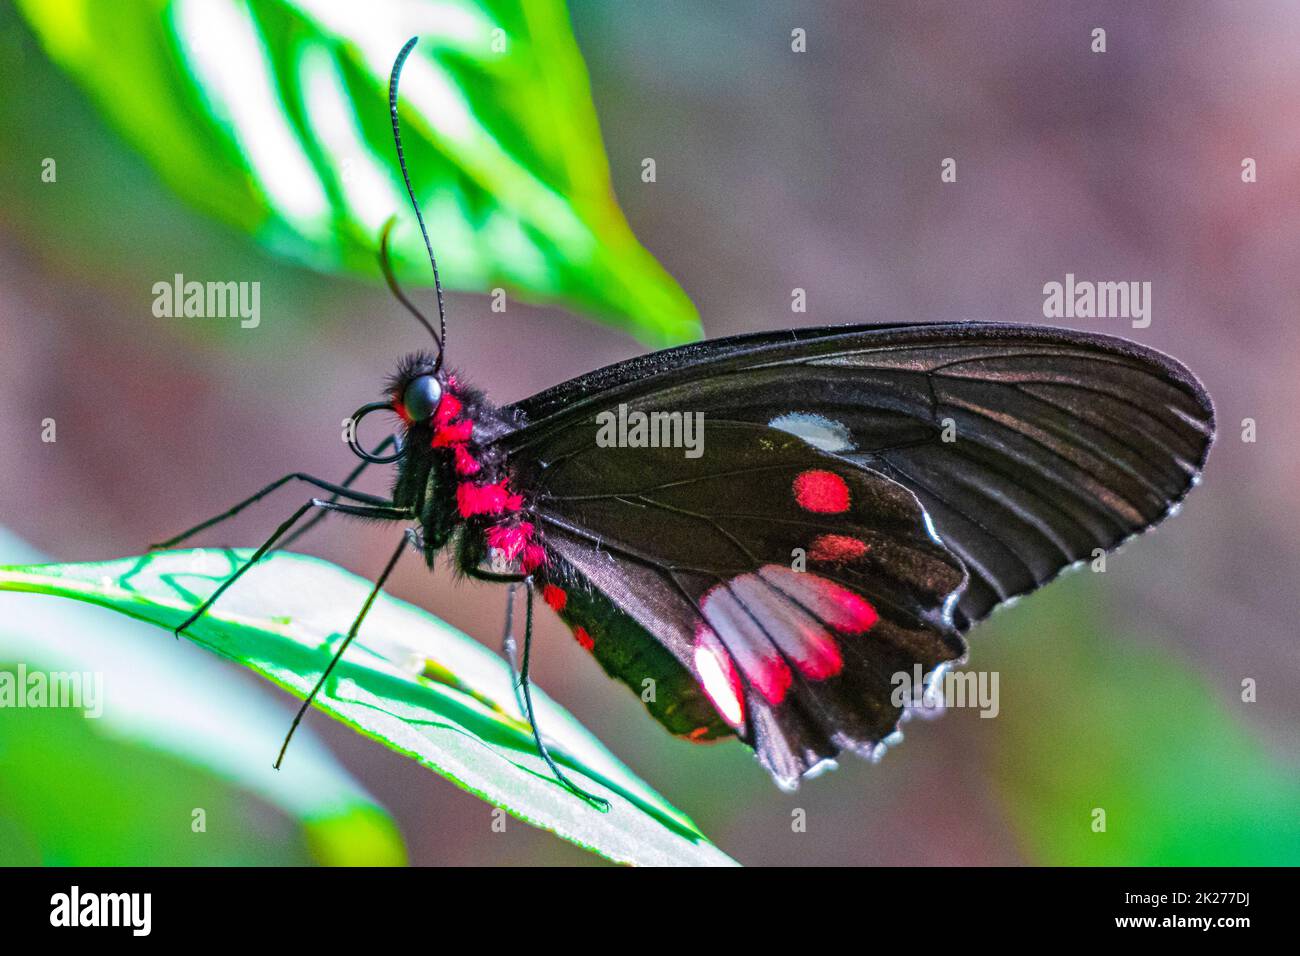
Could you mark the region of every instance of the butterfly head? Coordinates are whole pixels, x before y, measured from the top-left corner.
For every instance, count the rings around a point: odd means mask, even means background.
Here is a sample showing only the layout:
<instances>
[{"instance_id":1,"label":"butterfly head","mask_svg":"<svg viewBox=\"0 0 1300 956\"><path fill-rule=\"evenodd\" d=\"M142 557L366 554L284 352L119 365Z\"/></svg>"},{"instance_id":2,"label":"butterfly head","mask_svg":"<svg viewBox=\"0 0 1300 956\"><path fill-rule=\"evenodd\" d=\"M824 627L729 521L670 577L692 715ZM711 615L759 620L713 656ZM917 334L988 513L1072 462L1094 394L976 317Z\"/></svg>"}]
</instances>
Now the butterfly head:
<instances>
[{"instance_id":1,"label":"butterfly head","mask_svg":"<svg viewBox=\"0 0 1300 956\"><path fill-rule=\"evenodd\" d=\"M350 448L359 458L371 463L392 463L404 457L414 431L424 429L435 431L449 422L459 410L460 404L453 394L455 379L439 367L436 357L422 351L405 359L384 390L389 400L365 404L353 414L347 436ZM376 412L389 412L401 421L401 431L372 450L363 449L358 438L361 422L367 416ZM388 453L388 445L395 447Z\"/></svg>"},{"instance_id":2,"label":"butterfly head","mask_svg":"<svg viewBox=\"0 0 1300 956\"><path fill-rule=\"evenodd\" d=\"M440 405L444 391L442 383L438 375L433 373L419 375L411 380L402 391L402 397L397 402L396 407L400 416L409 423L414 422L427 422L432 420Z\"/></svg>"},{"instance_id":3,"label":"butterfly head","mask_svg":"<svg viewBox=\"0 0 1300 956\"><path fill-rule=\"evenodd\" d=\"M452 395L455 383L445 370L440 368L436 357L426 352L420 352L405 358L385 390L390 399L392 409L408 429L433 424L444 404L449 405L456 401Z\"/></svg>"}]
</instances>

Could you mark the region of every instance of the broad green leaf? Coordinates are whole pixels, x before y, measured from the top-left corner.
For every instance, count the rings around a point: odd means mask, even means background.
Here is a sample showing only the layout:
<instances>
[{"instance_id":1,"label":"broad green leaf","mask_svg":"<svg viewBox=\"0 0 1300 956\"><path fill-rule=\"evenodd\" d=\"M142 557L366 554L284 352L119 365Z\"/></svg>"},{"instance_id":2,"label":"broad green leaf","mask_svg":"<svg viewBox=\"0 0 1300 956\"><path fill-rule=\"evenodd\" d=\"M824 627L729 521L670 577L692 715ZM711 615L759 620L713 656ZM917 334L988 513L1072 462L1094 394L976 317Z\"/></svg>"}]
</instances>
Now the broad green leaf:
<instances>
[{"instance_id":1,"label":"broad green leaf","mask_svg":"<svg viewBox=\"0 0 1300 956\"><path fill-rule=\"evenodd\" d=\"M637 242L615 201L586 72L562 0L444 0L437 2L322 0L22 0L17 4L51 57L86 88L104 115L153 165L176 193L284 255L324 271L356 272L377 279L375 252L381 224L396 213L401 224L393 236L399 271L410 281L431 282L428 264L400 179L391 138L386 85L394 57L409 36L421 36L402 78L402 118L408 164L430 228L444 280L452 287L481 292L504 286L529 299L569 301L655 345L686 341L699 335L697 312L678 285Z\"/></svg>"},{"instance_id":2,"label":"broad green leaf","mask_svg":"<svg viewBox=\"0 0 1300 956\"><path fill-rule=\"evenodd\" d=\"M530 730L516 708L508 665L482 645L412 605L384 595L374 605L358 637L317 699L317 707L525 820L616 861L647 865L725 865L733 862L710 843L684 814L670 806L540 690L535 693L536 714L556 757L581 786L610 800L612 809L603 814L558 784L537 754ZM186 635L198 644L242 664L302 698L312 688L365 599L371 584L325 561L277 552L253 567ZM54 594L108 607L168 629L177 625L252 553L247 551L201 550L168 552L107 562L0 569L0 589ZM296 758L291 746L285 765Z\"/></svg>"},{"instance_id":3,"label":"broad green leaf","mask_svg":"<svg viewBox=\"0 0 1300 956\"><path fill-rule=\"evenodd\" d=\"M1000 670L1001 702L991 739L994 779L1027 857L1051 865L1179 865L1183 866L1294 865L1300 863L1300 780L1257 742L1211 687L1182 661L1134 634L1108 635L1090 598L1096 586L1084 578L1058 584L1054 602L1028 602L998 621L983 645L984 666ZM1105 812L1105 832L1094 830L1094 811Z\"/></svg>"},{"instance_id":4,"label":"broad green leaf","mask_svg":"<svg viewBox=\"0 0 1300 956\"><path fill-rule=\"evenodd\" d=\"M226 865L322 863L348 865L399 864L406 856L392 820L356 783L309 730L294 765L274 773L265 754L277 747L288 714L272 702L270 693L240 679L216 659L180 644L187 653L160 653L156 629L99 608L29 595L0 593L0 679L31 691L50 674L77 675L78 696L65 707L20 707L0 689L0 693L0 865ZM10 561L39 559L27 546L0 528L0 557ZM268 806L280 809L283 818L267 813ZM38 701L24 693L24 704Z\"/></svg>"}]
</instances>

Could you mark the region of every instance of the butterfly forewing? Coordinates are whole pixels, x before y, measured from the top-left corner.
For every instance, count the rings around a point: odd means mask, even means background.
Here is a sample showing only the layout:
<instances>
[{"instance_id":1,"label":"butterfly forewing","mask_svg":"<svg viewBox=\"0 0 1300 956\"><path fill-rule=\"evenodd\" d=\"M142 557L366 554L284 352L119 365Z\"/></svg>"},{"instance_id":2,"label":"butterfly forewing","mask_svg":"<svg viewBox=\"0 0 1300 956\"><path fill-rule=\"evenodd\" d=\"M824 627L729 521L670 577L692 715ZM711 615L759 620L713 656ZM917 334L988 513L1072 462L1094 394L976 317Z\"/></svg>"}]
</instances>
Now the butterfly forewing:
<instances>
[{"instance_id":1,"label":"butterfly forewing","mask_svg":"<svg viewBox=\"0 0 1300 956\"><path fill-rule=\"evenodd\" d=\"M507 440L519 458L544 457L570 428L588 427L594 413L622 402L631 408L699 410L710 418L774 425L831 454L871 467L916 493L945 543L967 567L971 579L954 612L955 623L964 630L1002 601L1046 583L1068 564L1093 557L1161 519L1188 491L1202 468L1213 434L1213 412L1208 396L1187 369L1158 352L1112 337L1027 326L965 323L933 325L840 327L742 336L687 346L615 365L551 389L514 407L530 424Z\"/></svg>"}]
</instances>

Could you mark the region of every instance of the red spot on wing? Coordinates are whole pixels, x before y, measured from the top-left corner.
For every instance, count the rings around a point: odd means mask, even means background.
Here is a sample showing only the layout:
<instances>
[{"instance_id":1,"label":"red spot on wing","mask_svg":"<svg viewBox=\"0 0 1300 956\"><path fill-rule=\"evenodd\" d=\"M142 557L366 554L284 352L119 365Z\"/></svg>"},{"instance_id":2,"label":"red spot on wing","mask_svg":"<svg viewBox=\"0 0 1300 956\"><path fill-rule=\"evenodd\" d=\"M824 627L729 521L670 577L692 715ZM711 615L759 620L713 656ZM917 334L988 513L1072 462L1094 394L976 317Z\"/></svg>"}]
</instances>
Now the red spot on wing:
<instances>
[{"instance_id":1,"label":"red spot on wing","mask_svg":"<svg viewBox=\"0 0 1300 956\"><path fill-rule=\"evenodd\" d=\"M594 640L583 626L578 626L573 629L574 636L578 643L587 651L592 651L594 647Z\"/></svg>"},{"instance_id":2,"label":"red spot on wing","mask_svg":"<svg viewBox=\"0 0 1300 956\"><path fill-rule=\"evenodd\" d=\"M701 726L692 730L686 735L688 739L694 742L697 742L701 740L709 733L710 729L708 726Z\"/></svg>"},{"instance_id":3,"label":"red spot on wing","mask_svg":"<svg viewBox=\"0 0 1300 956\"><path fill-rule=\"evenodd\" d=\"M835 534L824 534L815 539L808 553L808 557L815 561L839 563L852 561L862 557L869 550L869 546L861 540L850 536Z\"/></svg>"},{"instance_id":4,"label":"red spot on wing","mask_svg":"<svg viewBox=\"0 0 1300 956\"><path fill-rule=\"evenodd\" d=\"M800 579L804 576L780 566L766 566L758 573L742 574L728 581L722 590L714 589L701 600L702 608L715 630L736 656L743 672L768 685L774 694L783 696L788 686L789 664L810 680L824 680L841 673L844 663L838 644L827 628L806 605L781 589L769 576L785 573Z\"/></svg>"},{"instance_id":5,"label":"red spot on wing","mask_svg":"<svg viewBox=\"0 0 1300 956\"><path fill-rule=\"evenodd\" d=\"M546 584L542 592L543 601L555 611L558 613L563 611L567 603L567 593L561 588L552 584Z\"/></svg>"},{"instance_id":6,"label":"red spot on wing","mask_svg":"<svg viewBox=\"0 0 1300 956\"><path fill-rule=\"evenodd\" d=\"M808 470L797 475L793 483L793 493L798 504L807 511L824 514L837 514L848 510L850 501L849 490L843 478L833 472L822 470Z\"/></svg>"}]
</instances>

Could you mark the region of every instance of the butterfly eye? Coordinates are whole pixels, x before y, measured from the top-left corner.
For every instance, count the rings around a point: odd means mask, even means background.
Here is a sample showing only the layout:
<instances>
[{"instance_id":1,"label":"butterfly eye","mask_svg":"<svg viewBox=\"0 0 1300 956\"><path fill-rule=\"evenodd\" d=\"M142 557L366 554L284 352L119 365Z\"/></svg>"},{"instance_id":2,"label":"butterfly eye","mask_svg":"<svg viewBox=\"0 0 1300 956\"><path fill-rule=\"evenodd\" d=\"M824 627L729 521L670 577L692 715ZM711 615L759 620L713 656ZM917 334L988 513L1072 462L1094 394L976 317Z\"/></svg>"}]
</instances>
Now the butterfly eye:
<instances>
[{"instance_id":1,"label":"butterfly eye","mask_svg":"<svg viewBox=\"0 0 1300 956\"><path fill-rule=\"evenodd\" d=\"M430 419L438 407L442 394L442 387L434 375L422 375L411 381L406 388L403 397L403 406L410 419L415 422L421 422Z\"/></svg>"}]
</instances>

